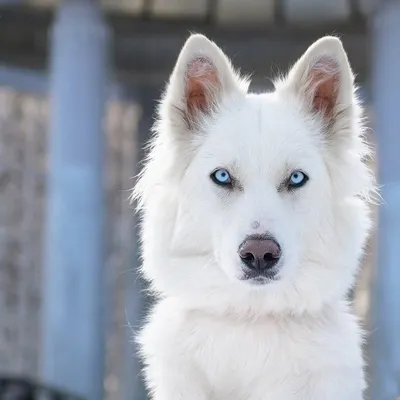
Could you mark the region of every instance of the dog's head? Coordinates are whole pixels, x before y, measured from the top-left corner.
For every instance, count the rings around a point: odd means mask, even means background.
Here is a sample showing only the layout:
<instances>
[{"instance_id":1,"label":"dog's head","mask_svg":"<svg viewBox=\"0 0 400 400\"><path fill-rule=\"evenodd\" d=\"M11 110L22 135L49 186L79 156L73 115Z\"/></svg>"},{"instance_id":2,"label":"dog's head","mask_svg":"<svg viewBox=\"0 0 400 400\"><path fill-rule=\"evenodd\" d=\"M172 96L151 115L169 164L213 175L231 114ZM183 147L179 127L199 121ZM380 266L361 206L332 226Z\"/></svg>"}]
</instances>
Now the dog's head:
<instances>
[{"instance_id":1,"label":"dog's head","mask_svg":"<svg viewBox=\"0 0 400 400\"><path fill-rule=\"evenodd\" d=\"M318 308L343 296L352 284L369 226L367 198L373 187L373 179L364 162L367 150L362 137L361 112L355 93L353 75L345 52L339 39L332 37L323 38L314 43L296 63L286 77L276 82L274 92L257 95L248 93L248 82L235 73L229 60L217 45L201 35L192 35L182 49L161 103L150 154L136 191L143 217L142 234L144 264L143 269L157 291L180 298L189 305L224 311L228 309L245 312L299 312Z\"/></svg>"}]
</instances>

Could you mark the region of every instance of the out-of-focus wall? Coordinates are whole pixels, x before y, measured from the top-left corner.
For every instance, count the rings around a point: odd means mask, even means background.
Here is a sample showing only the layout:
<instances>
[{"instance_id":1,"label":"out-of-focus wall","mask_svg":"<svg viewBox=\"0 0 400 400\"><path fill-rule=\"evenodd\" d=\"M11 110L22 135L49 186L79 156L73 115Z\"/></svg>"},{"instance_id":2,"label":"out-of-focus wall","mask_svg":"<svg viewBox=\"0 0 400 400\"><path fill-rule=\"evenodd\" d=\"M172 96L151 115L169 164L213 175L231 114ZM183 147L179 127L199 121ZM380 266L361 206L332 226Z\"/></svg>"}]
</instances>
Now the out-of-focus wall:
<instances>
[{"instance_id":1,"label":"out-of-focus wall","mask_svg":"<svg viewBox=\"0 0 400 400\"><path fill-rule=\"evenodd\" d=\"M46 198L47 154L49 107L46 97L18 92L0 87L0 303L0 374L21 374L31 377L38 377L40 365L40 330L44 210ZM135 170L136 129L140 115L140 108L134 104L110 101L107 108L105 127L108 142L106 180L108 211L106 275L109 318L107 326L107 373L105 384L109 399L120 399L119 389L123 373L124 342L128 325L125 313L124 287L127 279L133 279L132 268L132 251L134 247L133 212L128 200Z\"/></svg>"}]
</instances>

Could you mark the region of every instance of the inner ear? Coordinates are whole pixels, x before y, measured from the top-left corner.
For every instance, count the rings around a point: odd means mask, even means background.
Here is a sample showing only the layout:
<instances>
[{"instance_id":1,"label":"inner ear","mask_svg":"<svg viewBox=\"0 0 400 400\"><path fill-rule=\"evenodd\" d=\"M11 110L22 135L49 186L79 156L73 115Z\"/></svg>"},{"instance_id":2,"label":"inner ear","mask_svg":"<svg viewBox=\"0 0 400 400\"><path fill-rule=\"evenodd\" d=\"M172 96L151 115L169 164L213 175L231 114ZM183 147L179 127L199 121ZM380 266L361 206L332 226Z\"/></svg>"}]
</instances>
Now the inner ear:
<instances>
[{"instance_id":1,"label":"inner ear","mask_svg":"<svg viewBox=\"0 0 400 400\"><path fill-rule=\"evenodd\" d=\"M210 114L214 109L217 103L217 97L221 88L221 83L217 73L217 70L211 60L203 57L199 57L191 61L187 67L186 86L186 103L188 115L192 120L199 112Z\"/></svg>"},{"instance_id":2,"label":"inner ear","mask_svg":"<svg viewBox=\"0 0 400 400\"><path fill-rule=\"evenodd\" d=\"M340 70L337 61L327 57L325 57L313 65L309 74L307 85L308 89L311 93L313 112L322 113L324 117L329 119L333 117L338 99L338 95L340 80Z\"/></svg>"}]
</instances>

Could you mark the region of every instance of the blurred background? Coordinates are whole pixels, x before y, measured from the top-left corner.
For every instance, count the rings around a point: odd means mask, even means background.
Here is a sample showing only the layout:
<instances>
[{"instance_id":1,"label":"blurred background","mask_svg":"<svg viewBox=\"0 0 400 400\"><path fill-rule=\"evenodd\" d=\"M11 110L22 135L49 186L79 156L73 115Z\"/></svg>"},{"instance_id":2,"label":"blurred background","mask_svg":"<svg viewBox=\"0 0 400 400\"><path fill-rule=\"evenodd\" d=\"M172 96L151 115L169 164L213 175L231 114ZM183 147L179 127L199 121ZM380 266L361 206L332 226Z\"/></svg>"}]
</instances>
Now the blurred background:
<instances>
[{"instance_id":1,"label":"blurred background","mask_svg":"<svg viewBox=\"0 0 400 400\"><path fill-rule=\"evenodd\" d=\"M128 200L152 121L154 107L181 47L190 32L204 33L217 42L243 72L253 74L251 91L271 89L270 78L293 63L314 40L327 33L341 36L357 77L360 96L366 108L369 129L367 137L373 147L379 146L379 156L371 164L371 168L378 170L384 202L380 212L380 223L367 246L357 286L351 293L356 311L371 334L367 336L365 350L371 387L367 397L376 400L395 400L400 393L400 268L395 254L400 242L400 167L398 127L400 80L400 1L357 0L0 0L0 400L67 399L106 400L142 400L146 398L139 376L140 366L136 358L132 335L139 325L148 301L144 296L143 284L137 274L138 259L136 220ZM379 215L372 209L375 221Z\"/></svg>"}]
</instances>

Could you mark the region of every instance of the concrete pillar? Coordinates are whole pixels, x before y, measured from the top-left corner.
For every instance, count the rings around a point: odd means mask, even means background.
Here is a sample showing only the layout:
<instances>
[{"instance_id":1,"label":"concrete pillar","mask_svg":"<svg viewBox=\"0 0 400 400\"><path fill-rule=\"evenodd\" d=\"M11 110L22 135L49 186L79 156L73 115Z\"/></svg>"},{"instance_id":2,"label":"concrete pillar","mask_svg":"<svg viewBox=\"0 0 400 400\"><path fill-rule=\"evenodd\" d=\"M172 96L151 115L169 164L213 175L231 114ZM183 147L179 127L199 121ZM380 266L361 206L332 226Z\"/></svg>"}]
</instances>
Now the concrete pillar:
<instances>
[{"instance_id":1,"label":"concrete pillar","mask_svg":"<svg viewBox=\"0 0 400 400\"><path fill-rule=\"evenodd\" d=\"M373 20L373 30L372 73L374 108L375 114L374 118L378 150L379 174L379 182L382 186L382 193L384 201L380 208L379 223L378 262L374 282L372 312L371 341L371 362L372 378L371 391L373 400L391 400L399 398L400 394L400 259L399 255L400 245L400 158L399 154L400 144L399 118L400 68L400 0L381 1Z\"/></svg>"},{"instance_id":2,"label":"concrete pillar","mask_svg":"<svg viewBox=\"0 0 400 400\"><path fill-rule=\"evenodd\" d=\"M109 33L101 14L99 2L93 0L65 0L59 7L51 32L50 65L51 116L49 144L47 225L45 248L43 327L43 352L42 369L44 382L85 396L85 400L99 400L103 398L104 341L104 296L103 273L105 245L104 237L105 213L104 169L105 139L103 127L104 108L108 90Z\"/></svg>"}]
</instances>

